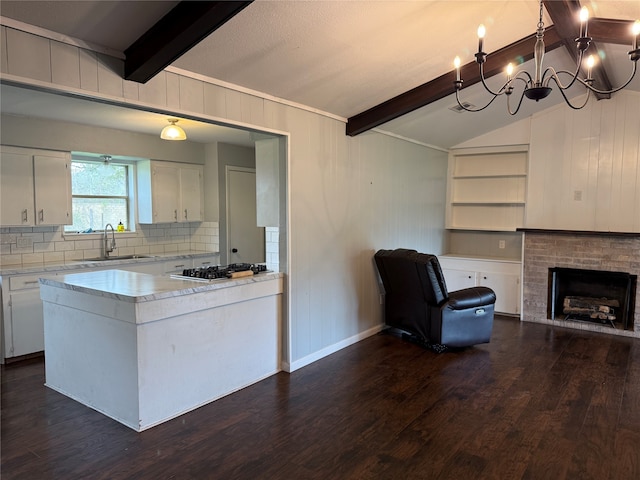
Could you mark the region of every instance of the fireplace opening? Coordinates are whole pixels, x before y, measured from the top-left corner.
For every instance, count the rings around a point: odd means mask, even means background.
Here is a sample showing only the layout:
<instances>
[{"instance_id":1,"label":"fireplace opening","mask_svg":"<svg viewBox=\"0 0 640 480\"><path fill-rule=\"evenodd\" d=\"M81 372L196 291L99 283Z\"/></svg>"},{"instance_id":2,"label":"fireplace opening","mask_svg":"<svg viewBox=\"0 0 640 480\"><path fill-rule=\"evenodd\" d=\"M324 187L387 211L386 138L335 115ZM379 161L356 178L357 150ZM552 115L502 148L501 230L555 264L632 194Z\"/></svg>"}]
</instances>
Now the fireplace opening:
<instances>
[{"instance_id":1,"label":"fireplace opening","mask_svg":"<svg viewBox=\"0 0 640 480\"><path fill-rule=\"evenodd\" d=\"M553 267L549 269L547 313L548 318L554 320L570 320L596 323L616 328L633 329L633 323L637 282L637 275L632 275L628 273Z\"/></svg>"}]
</instances>

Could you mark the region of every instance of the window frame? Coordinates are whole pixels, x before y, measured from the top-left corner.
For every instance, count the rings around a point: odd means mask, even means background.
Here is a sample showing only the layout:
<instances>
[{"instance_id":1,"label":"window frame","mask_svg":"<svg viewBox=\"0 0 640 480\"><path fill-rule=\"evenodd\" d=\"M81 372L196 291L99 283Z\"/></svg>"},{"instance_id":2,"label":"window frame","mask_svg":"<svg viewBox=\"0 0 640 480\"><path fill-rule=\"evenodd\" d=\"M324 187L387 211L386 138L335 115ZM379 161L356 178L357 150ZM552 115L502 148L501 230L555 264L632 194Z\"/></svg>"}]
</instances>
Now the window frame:
<instances>
[{"instance_id":1,"label":"window frame","mask_svg":"<svg viewBox=\"0 0 640 480\"><path fill-rule=\"evenodd\" d=\"M127 195L76 195L71 190L72 204L72 210L74 198L88 198L125 199L128 218L128 227L124 233L136 233L136 214L135 210L136 200L136 186L135 181L137 173L136 170L136 161L120 159L112 159L109 163L115 165L121 165L126 167L126 173L127 177L126 186ZM71 165L74 163L103 163L104 159L96 155L77 154L72 152ZM104 225L99 229L95 229L90 233L85 233L75 230L66 230L66 228L72 226L64 226L62 234L66 236L75 235L85 236L94 233L104 234Z\"/></svg>"}]
</instances>

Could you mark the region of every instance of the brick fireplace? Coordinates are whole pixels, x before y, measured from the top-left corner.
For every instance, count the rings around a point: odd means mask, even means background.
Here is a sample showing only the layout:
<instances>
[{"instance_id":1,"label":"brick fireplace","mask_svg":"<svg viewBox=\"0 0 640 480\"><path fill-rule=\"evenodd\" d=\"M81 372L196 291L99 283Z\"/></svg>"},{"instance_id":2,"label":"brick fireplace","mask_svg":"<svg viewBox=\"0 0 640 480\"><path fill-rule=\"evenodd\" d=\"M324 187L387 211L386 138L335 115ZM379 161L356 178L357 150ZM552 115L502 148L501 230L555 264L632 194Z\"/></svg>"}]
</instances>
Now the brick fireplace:
<instances>
[{"instance_id":1,"label":"brick fireplace","mask_svg":"<svg viewBox=\"0 0 640 480\"><path fill-rule=\"evenodd\" d=\"M623 272L640 277L640 234L599 232L588 232L553 230L522 229L524 233L523 246L523 321L533 322L640 338L640 289L635 290L635 311L630 319L628 329L612 328L612 325L549 318L548 300L550 269L562 268L612 272Z\"/></svg>"}]
</instances>

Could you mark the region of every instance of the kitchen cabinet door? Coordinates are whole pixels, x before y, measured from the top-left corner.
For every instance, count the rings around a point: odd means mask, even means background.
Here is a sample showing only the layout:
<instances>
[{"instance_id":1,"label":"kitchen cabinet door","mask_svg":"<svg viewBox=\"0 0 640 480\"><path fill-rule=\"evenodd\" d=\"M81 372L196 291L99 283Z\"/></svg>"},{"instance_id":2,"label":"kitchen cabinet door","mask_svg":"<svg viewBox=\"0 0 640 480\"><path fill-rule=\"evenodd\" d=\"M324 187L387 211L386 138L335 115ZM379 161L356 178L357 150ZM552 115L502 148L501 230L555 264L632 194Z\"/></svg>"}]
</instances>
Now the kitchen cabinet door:
<instances>
[{"instance_id":1,"label":"kitchen cabinet door","mask_svg":"<svg viewBox=\"0 0 640 480\"><path fill-rule=\"evenodd\" d=\"M44 350L44 335L43 312L42 303L40 297L39 289L34 289L18 292L11 292L9 301L10 307L11 339L5 339L6 357L12 357L19 356L31 353L39 352Z\"/></svg>"},{"instance_id":2,"label":"kitchen cabinet door","mask_svg":"<svg viewBox=\"0 0 640 480\"><path fill-rule=\"evenodd\" d=\"M138 163L138 220L142 224L169 223L199 221L203 220L204 191L203 184L204 179L202 166L159 161L144 161Z\"/></svg>"},{"instance_id":3,"label":"kitchen cabinet door","mask_svg":"<svg viewBox=\"0 0 640 480\"><path fill-rule=\"evenodd\" d=\"M33 156L34 168L35 200L35 225L63 225L72 224L71 185L70 159L45 155L37 155Z\"/></svg>"},{"instance_id":4,"label":"kitchen cabinet door","mask_svg":"<svg viewBox=\"0 0 640 480\"><path fill-rule=\"evenodd\" d=\"M181 216L182 215L181 221L187 222L194 221L203 221L203 215L202 209L203 203L203 176L201 167L180 167Z\"/></svg>"},{"instance_id":5,"label":"kitchen cabinet door","mask_svg":"<svg viewBox=\"0 0 640 480\"><path fill-rule=\"evenodd\" d=\"M34 195L33 168L31 155L27 152L21 153L9 151L3 148L0 154L0 213L3 226L33 225L35 221L34 216Z\"/></svg>"},{"instance_id":6,"label":"kitchen cabinet door","mask_svg":"<svg viewBox=\"0 0 640 480\"><path fill-rule=\"evenodd\" d=\"M180 173L178 168L174 166L157 164L154 163L152 171L152 193L153 223L170 223L179 221L180 199Z\"/></svg>"},{"instance_id":7,"label":"kitchen cabinet door","mask_svg":"<svg viewBox=\"0 0 640 480\"><path fill-rule=\"evenodd\" d=\"M2 147L0 163L0 203L2 226L64 225L72 223L71 208L71 187L70 154L65 152L51 152L13 147Z\"/></svg>"}]
</instances>

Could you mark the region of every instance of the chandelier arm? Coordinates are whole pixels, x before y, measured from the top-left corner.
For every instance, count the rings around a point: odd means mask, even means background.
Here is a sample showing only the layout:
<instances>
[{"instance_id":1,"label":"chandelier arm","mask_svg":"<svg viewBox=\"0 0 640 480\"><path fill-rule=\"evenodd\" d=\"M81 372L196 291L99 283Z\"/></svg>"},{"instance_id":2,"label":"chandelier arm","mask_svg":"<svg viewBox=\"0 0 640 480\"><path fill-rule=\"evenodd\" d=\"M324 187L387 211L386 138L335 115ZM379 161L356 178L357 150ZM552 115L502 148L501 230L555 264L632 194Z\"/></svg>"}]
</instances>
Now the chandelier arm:
<instances>
[{"instance_id":1,"label":"chandelier arm","mask_svg":"<svg viewBox=\"0 0 640 480\"><path fill-rule=\"evenodd\" d=\"M517 72L513 78L513 80L519 80L525 83L525 86L531 83L533 83L533 79L529 73L525 70L522 70ZM520 76L524 74L527 78L526 80Z\"/></svg>"},{"instance_id":2,"label":"chandelier arm","mask_svg":"<svg viewBox=\"0 0 640 480\"><path fill-rule=\"evenodd\" d=\"M495 92L489 88L485 81L484 73L483 64L480 64L480 74L481 82L484 87L490 94L494 95L494 97L497 96L504 94L506 90L505 90L507 86L509 83L509 81L506 82L498 91L499 92Z\"/></svg>"},{"instance_id":3,"label":"chandelier arm","mask_svg":"<svg viewBox=\"0 0 640 480\"><path fill-rule=\"evenodd\" d=\"M564 99L566 104L571 108L575 110L579 110L585 107L588 102L590 98L591 92L590 90L587 90L587 95L582 105L578 106L573 105L570 100L566 95L563 88L557 83L557 77L553 76L555 77L551 77L559 88L559 90ZM577 79L582 83L584 83L581 79Z\"/></svg>"},{"instance_id":4,"label":"chandelier arm","mask_svg":"<svg viewBox=\"0 0 640 480\"><path fill-rule=\"evenodd\" d=\"M547 87L552 77L556 84L561 90L565 90L571 87L576 81L580 81L579 74L580 70L580 66L582 62L583 52L580 52L580 56L578 60L576 69L574 73L565 70L561 70L557 72L553 67L547 67L544 72L542 76L542 84L545 78L548 73L551 75L546 81L545 87L546 85ZM566 86L563 85L559 78L558 73L568 74L571 78L571 82Z\"/></svg>"},{"instance_id":5,"label":"chandelier arm","mask_svg":"<svg viewBox=\"0 0 640 480\"><path fill-rule=\"evenodd\" d=\"M479 112L489 107L498 96L499 95L494 95L492 99L484 106L476 109L472 109L464 106L460 101L459 96L459 92L457 89L455 92L456 100L459 106L463 109L470 112Z\"/></svg>"},{"instance_id":6,"label":"chandelier arm","mask_svg":"<svg viewBox=\"0 0 640 480\"><path fill-rule=\"evenodd\" d=\"M580 69L582 64L584 51L580 50L579 52L579 56L576 63L576 69L573 74L569 72L564 70L560 71L560 73L565 73L571 76L571 81L568 86L563 86L557 74L557 73L553 67L547 67L544 72L542 78L544 84L544 78L549 71L554 78L555 76L555 82L558 87L562 90L568 89L574 84L576 80L580 80L579 77ZM549 82L551 78L547 79L547 87Z\"/></svg>"},{"instance_id":7,"label":"chandelier arm","mask_svg":"<svg viewBox=\"0 0 640 480\"><path fill-rule=\"evenodd\" d=\"M510 101L509 102L511 94L507 96L507 109L509 114L513 116L517 114L522 104L524 96L524 89L522 93L521 93L519 101L515 111L511 112Z\"/></svg>"},{"instance_id":8,"label":"chandelier arm","mask_svg":"<svg viewBox=\"0 0 640 480\"><path fill-rule=\"evenodd\" d=\"M587 82L583 80L578 78L578 81L591 91L597 94L607 95L610 94L615 93L623 89L631 83L635 76L637 69L637 62L633 62L633 66L631 75L625 83L618 87L610 90L601 90L597 89L592 86Z\"/></svg>"}]
</instances>

